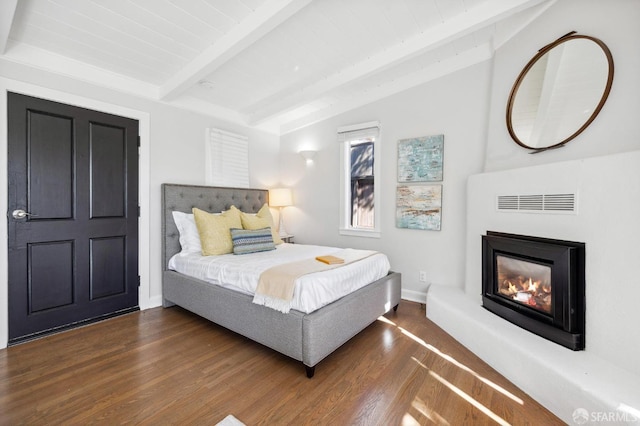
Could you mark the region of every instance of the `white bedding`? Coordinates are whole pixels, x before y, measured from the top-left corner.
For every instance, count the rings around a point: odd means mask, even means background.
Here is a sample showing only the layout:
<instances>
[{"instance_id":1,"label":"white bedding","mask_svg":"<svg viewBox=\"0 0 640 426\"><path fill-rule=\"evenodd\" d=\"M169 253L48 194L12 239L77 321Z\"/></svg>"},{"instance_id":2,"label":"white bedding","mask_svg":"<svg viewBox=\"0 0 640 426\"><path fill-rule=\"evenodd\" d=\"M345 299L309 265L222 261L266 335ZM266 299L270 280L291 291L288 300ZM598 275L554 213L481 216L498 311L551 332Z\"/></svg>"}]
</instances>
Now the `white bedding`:
<instances>
[{"instance_id":1,"label":"white bedding","mask_svg":"<svg viewBox=\"0 0 640 426\"><path fill-rule=\"evenodd\" d=\"M343 249L332 247L283 243L276 246L276 250L242 255L231 254L216 256L203 256L198 253L180 253L173 256L168 265L170 269L207 282L236 290L250 295L254 294L261 273L271 267L282 264L334 253ZM304 275L296 280L291 308L306 313L310 313L388 274L390 264L385 254L377 253L362 260L326 271Z\"/></svg>"}]
</instances>

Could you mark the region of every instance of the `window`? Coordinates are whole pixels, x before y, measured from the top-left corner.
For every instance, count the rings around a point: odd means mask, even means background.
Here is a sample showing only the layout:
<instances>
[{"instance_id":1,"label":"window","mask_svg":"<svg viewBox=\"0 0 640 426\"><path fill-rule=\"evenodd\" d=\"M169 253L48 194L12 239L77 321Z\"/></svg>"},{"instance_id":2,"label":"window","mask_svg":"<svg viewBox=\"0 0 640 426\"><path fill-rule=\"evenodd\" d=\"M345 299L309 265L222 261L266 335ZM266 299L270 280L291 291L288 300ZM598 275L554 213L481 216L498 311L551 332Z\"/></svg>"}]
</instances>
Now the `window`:
<instances>
[{"instance_id":1,"label":"window","mask_svg":"<svg viewBox=\"0 0 640 426\"><path fill-rule=\"evenodd\" d=\"M205 169L206 175L205 181L207 185L248 188L249 186L249 175L248 158L249 142L247 137L214 128L208 128L207 133L205 151L206 165Z\"/></svg>"},{"instance_id":2,"label":"window","mask_svg":"<svg viewBox=\"0 0 640 426\"><path fill-rule=\"evenodd\" d=\"M351 194L350 200L351 206L351 226L355 228L361 228L370 229L374 228L374 142L368 139L360 141L353 141L350 146Z\"/></svg>"},{"instance_id":3,"label":"window","mask_svg":"<svg viewBox=\"0 0 640 426\"><path fill-rule=\"evenodd\" d=\"M356 125L342 127L338 129L338 140L341 144L341 234L372 237L380 237L380 217L379 212L380 208L379 185L376 185L376 181L380 182L379 139L379 122L370 122Z\"/></svg>"}]
</instances>

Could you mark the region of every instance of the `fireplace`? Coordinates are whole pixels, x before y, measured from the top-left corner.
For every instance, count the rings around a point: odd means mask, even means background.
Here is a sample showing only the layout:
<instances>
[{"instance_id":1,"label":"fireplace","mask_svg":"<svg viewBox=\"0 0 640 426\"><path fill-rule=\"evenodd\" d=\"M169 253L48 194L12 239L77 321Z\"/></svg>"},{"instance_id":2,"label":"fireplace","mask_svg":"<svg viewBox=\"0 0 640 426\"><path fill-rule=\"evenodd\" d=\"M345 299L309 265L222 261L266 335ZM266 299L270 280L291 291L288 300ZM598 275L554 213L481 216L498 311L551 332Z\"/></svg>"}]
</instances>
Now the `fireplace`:
<instances>
[{"instance_id":1,"label":"fireplace","mask_svg":"<svg viewBox=\"0 0 640 426\"><path fill-rule=\"evenodd\" d=\"M483 305L486 309L521 327L540 336L573 350L583 350L585 343L585 282L584 277L585 247L584 243L494 232L489 231L483 238L482 265Z\"/></svg>"}]
</instances>

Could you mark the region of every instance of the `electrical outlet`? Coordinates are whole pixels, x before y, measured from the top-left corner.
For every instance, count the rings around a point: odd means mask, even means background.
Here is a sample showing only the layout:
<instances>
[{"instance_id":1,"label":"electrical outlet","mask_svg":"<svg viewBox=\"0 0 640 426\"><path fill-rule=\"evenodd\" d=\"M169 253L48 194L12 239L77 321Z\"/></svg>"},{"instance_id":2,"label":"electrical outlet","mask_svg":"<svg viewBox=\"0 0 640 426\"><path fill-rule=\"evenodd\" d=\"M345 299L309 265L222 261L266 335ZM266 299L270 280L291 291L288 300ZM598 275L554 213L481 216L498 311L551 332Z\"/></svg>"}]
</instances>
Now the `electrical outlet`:
<instances>
[{"instance_id":1,"label":"electrical outlet","mask_svg":"<svg viewBox=\"0 0 640 426\"><path fill-rule=\"evenodd\" d=\"M419 271L419 281L422 282L427 282L427 276L426 271Z\"/></svg>"}]
</instances>

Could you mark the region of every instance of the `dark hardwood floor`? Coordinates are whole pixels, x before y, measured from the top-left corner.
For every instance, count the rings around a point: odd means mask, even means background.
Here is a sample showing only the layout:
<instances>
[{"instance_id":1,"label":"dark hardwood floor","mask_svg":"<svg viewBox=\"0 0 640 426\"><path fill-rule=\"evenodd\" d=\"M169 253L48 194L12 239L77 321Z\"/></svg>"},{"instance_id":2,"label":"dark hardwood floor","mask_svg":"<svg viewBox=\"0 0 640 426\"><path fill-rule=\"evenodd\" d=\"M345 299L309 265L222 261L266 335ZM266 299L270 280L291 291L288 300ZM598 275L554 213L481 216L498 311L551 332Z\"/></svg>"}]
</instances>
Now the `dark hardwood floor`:
<instances>
[{"instance_id":1,"label":"dark hardwood floor","mask_svg":"<svg viewBox=\"0 0 640 426\"><path fill-rule=\"evenodd\" d=\"M0 423L8 425L29 424L194 424L213 425L230 413L248 425L316 425L513 424L550 425L563 423L424 317L424 305L403 301L396 313L392 312L374 323L319 364L314 379L307 379L302 364L211 323L177 307L167 309L156 308L123 316L19 345L0 351Z\"/></svg>"}]
</instances>

